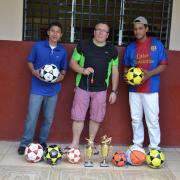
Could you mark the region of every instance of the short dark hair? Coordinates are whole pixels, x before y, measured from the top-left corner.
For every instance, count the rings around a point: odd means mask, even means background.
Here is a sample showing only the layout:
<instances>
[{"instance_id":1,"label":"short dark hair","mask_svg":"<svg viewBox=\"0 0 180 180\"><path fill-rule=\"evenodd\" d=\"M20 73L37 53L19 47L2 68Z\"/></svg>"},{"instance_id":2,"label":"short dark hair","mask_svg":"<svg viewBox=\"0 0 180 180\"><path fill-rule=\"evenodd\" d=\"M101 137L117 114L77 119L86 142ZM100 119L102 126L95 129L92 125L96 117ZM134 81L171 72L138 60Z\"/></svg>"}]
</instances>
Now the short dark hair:
<instances>
[{"instance_id":1,"label":"short dark hair","mask_svg":"<svg viewBox=\"0 0 180 180\"><path fill-rule=\"evenodd\" d=\"M47 30L49 31L53 26L56 26L60 28L62 33L63 29L63 28L60 22L56 21L51 23L50 23Z\"/></svg>"},{"instance_id":2,"label":"short dark hair","mask_svg":"<svg viewBox=\"0 0 180 180\"><path fill-rule=\"evenodd\" d=\"M106 22L97 22L95 26L95 27L100 24L105 24L108 28L110 32L110 27L108 23Z\"/></svg>"}]
</instances>

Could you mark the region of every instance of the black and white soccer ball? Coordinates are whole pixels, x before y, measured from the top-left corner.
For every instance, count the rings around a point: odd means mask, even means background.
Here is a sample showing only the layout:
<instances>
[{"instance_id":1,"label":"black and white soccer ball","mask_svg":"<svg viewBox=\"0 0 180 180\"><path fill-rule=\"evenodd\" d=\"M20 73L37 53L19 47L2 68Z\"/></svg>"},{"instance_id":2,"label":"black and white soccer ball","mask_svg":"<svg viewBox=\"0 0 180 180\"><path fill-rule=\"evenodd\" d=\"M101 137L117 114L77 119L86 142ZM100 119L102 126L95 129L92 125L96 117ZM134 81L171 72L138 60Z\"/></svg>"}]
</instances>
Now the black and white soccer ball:
<instances>
[{"instance_id":1,"label":"black and white soccer ball","mask_svg":"<svg viewBox=\"0 0 180 180\"><path fill-rule=\"evenodd\" d=\"M52 83L56 82L56 81L58 77L60 72L59 71L59 70L56 65L52 64L47 64L41 68L39 74L40 72L40 76L45 82Z\"/></svg>"}]
</instances>

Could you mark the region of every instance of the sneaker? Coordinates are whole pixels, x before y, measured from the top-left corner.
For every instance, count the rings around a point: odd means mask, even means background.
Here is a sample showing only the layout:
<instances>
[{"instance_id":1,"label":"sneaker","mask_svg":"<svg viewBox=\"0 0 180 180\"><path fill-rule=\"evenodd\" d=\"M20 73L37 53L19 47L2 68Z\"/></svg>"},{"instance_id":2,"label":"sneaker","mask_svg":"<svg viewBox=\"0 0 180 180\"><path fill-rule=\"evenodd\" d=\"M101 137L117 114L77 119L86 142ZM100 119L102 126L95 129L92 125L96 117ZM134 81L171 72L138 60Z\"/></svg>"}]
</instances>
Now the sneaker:
<instances>
[{"instance_id":1,"label":"sneaker","mask_svg":"<svg viewBox=\"0 0 180 180\"><path fill-rule=\"evenodd\" d=\"M27 147L21 146L18 148L18 154L20 155L24 155L25 149Z\"/></svg>"},{"instance_id":2,"label":"sneaker","mask_svg":"<svg viewBox=\"0 0 180 180\"><path fill-rule=\"evenodd\" d=\"M47 147L47 144L45 143L40 143L41 147L42 145L44 152Z\"/></svg>"},{"instance_id":3,"label":"sneaker","mask_svg":"<svg viewBox=\"0 0 180 180\"><path fill-rule=\"evenodd\" d=\"M157 148L148 148L149 151L154 150L161 151L161 148L159 147Z\"/></svg>"},{"instance_id":4,"label":"sneaker","mask_svg":"<svg viewBox=\"0 0 180 180\"><path fill-rule=\"evenodd\" d=\"M137 146L141 148L143 148L142 144L138 144L134 143L134 144L130 146Z\"/></svg>"}]
</instances>

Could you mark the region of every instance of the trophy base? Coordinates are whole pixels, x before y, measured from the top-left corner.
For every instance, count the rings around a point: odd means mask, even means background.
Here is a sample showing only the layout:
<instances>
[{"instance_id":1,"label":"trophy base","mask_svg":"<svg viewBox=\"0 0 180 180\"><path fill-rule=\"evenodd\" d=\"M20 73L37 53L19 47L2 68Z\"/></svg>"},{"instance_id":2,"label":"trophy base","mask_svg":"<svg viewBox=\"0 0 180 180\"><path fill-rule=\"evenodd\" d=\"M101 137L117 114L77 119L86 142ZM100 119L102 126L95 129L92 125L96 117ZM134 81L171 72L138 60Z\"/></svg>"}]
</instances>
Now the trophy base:
<instances>
[{"instance_id":1,"label":"trophy base","mask_svg":"<svg viewBox=\"0 0 180 180\"><path fill-rule=\"evenodd\" d=\"M94 166L93 162L89 161L87 162L85 162L84 165L86 167L93 167Z\"/></svg>"},{"instance_id":2,"label":"trophy base","mask_svg":"<svg viewBox=\"0 0 180 180\"><path fill-rule=\"evenodd\" d=\"M102 162L101 164L100 162L100 167L108 167L110 166L106 163Z\"/></svg>"}]
</instances>

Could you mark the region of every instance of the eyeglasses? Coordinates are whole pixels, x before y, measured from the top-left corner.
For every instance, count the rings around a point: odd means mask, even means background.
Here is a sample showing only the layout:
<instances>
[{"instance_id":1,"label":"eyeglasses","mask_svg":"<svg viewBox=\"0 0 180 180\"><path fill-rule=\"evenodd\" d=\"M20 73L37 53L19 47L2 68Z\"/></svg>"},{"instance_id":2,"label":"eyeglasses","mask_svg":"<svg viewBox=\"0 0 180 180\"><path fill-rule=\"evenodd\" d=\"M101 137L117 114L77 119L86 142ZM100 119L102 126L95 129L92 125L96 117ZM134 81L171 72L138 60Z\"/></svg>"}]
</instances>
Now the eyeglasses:
<instances>
[{"instance_id":1,"label":"eyeglasses","mask_svg":"<svg viewBox=\"0 0 180 180\"><path fill-rule=\"evenodd\" d=\"M108 33L110 32L103 29L95 29L96 32L100 33L100 32L104 33Z\"/></svg>"}]
</instances>

